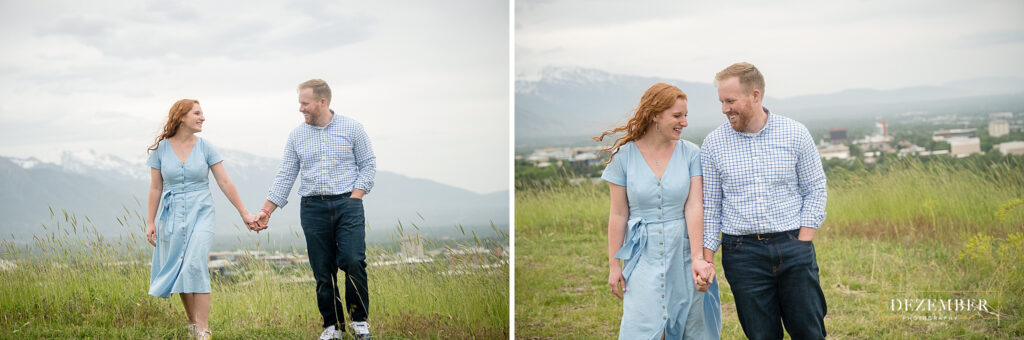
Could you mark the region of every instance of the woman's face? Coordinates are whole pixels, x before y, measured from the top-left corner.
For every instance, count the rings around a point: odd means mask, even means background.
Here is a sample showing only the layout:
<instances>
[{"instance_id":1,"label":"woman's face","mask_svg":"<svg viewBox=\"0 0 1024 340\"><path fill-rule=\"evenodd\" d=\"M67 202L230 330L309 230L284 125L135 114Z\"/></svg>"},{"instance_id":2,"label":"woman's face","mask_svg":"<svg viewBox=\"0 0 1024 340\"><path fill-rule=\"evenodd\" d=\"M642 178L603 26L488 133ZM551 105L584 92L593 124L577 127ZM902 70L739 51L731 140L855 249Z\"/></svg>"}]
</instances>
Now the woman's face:
<instances>
[{"instance_id":1,"label":"woman's face","mask_svg":"<svg viewBox=\"0 0 1024 340\"><path fill-rule=\"evenodd\" d=\"M184 129L188 129L194 133L202 131L202 125L205 120L203 113L199 104L195 103L192 108L185 116L182 121L180 128Z\"/></svg>"},{"instance_id":2,"label":"woman's face","mask_svg":"<svg viewBox=\"0 0 1024 340\"><path fill-rule=\"evenodd\" d=\"M675 104L670 108L655 116L654 121L656 125L652 127L654 133L659 134L671 140L680 140L681 130L688 125L686 117L688 113L686 100L681 98L676 100Z\"/></svg>"}]
</instances>

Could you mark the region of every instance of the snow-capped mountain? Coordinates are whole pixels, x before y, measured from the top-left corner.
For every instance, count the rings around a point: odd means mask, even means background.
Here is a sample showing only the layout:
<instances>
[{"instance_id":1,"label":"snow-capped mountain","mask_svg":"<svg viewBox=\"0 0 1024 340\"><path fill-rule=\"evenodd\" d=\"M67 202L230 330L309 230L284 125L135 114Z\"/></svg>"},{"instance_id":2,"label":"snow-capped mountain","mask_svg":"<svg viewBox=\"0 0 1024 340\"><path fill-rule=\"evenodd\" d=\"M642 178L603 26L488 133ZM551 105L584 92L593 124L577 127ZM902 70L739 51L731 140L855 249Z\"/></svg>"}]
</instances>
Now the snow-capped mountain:
<instances>
[{"instance_id":1,"label":"snow-capped mountain","mask_svg":"<svg viewBox=\"0 0 1024 340\"><path fill-rule=\"evenodd\" d=\"M661 82L676 85L688 95L688 109L692 126L708 128L722 123L716 91L710 84L690 82L672 79L620 75L594 69L549 67L543 70L538 80L518 80L515 85L515 122L516 146L521 147L533 144L544 145L560 144L557 138L585 141L587 137L599 135L602 131L612 128L628 119L644 91L652 85Z\"/></svg>"},{"instance_id":2,"label":"snow-capped mountain","mask_svg":"<svg viewBox=\"0 0 1024 340\"><path fill-rule=\"evenodd\" d=\"M141 180L148 180L150 175L147 167L145 167L144 160L128 161L114 155L104 154L100 154L90 148L89 150L69 151L63 151L60 161L59 166L66 171L86 175L99 175L131 178Z\"/></svg>"},{"instance_id":3,"label":"snow-capped mountain","mask_svg":"<svg viewBox=\"0 0 1024 340\"><path fill-rule=\"evenodd\" d=\"M63 152L59 164L44 162L33 157L25 158L0 157L0 216L0 239L23 237L46 232L40 225L56 223L50 216L50 208L59 213L62 209L77 214L81 222L86 215L101 233L113 235L141 231L145 215L150 171L142 159L132 161L91 151ZM366 217L369 225L368 238L383 240L396 224L414 222L429 234L432 228L448 228L460 223L468 229L480 228L480 234L489 231L491 221L506 231L508 226L508 191L480 194L423 179L418 179L378 170L374 187L365 200ZM277 159L255 156L244 152L220 149L225 167L248 209L253 212L262 206L279 164ZM241 222L236 210L223 195L211 175L210 189L214 194L218 225L218 235L234 239L237 234L247 232L236 228ZM282 233L301 233L298 212L297 181L289 198L290 204L275 212L271 225ZM128 211L130 227L123 227L116 221L123 218Z\"/></svg>"},{"instance_id":4,"label":"snow-capped mountain","mask_svg":"<svg viewBox=\"0 0 1024 340\"><path fill-rule=\"evenodd\" d=\"M683 138L699 143L707 132L725 122L716 91L709 78L707 82L690 82L672 79L615 74L595 69L568 67L550 67L543 70L535 79L517 80L515 86L515 144L517 149L566 144L582 144L603 131L625 122L632 113L644 91L653 84L660 82L676 85L688 95L689 128L683 131ZM887 90L865 89L849 89L833 93L805 95L780 99L772 96L772 79L767 79L765 105L774 112L804 122L829 122L862 120L902 114L909 111L926 111L938 114L945 114L982 109L994 112L1003 111L1017 111L1024 103L1024 78L981 78L952 82L936 86L921 86Z\"/></svg>"}]
</instances>

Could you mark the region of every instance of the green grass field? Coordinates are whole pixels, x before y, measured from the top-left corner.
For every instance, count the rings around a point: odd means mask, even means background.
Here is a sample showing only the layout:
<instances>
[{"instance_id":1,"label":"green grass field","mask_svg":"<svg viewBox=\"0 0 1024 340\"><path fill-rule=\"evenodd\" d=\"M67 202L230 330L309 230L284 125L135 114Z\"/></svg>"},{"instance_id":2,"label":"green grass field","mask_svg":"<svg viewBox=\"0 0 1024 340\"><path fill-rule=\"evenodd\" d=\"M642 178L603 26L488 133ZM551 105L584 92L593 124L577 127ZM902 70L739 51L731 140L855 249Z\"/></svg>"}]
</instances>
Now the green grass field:
<instances>
[{"instance_id":1,"label":"green grass field","mask_svg":"<svg viewBox=\"0 0 1024 340\"><path fill-rule=\"evenodd\" d=\"M104 238L87 226L93 222L56 212L53 225L44 226L47 237L40 236L30 245L19 245L6 241L0 244L0 258L17 266L0 269L0 339L180 339L186 336L186 318L179 298L162 299L148 295L150 249L144 238L137 214L133 216L127 210L124 219L117 221L132 231L117 239ZM488 253L454 257L426 264L369 267L371 330L375 339L451 339L455 338L504 339L509 337L508 276L507 259ZM310 339L319 336L322 320L317 310L312 272L306 265L279 268L254 262L242 265L238 275L227 276L213 275L210 325L217 339ZM469 240L465 246L507 247L507 234L498 230L499 239ZM265 250L272 240L254 235L242 244L248 250ZM369 263L384 250L370 248L367 255ZM479 269L465 269L474 265L489 265Z\"/></svg>"},{"instance_id":2,"label":"green grass field","mask_svg":"<svg viewBox=\"0 0 1024 340\"><path fill-rule=\"evenodd\" d=\"M1024 338L1024 166L1013 160L998 164L965 165L956 161L902 161L888 166L885 171L849 171L840 169L829 172L828 217L815 238L822 287L829 305L825 322L830 337L839 339L998 338ZM536 186L516 191L515 288L516 336L524 339L616 338L621 315L621 302L610 293L607 284L607 241L608 189L605 183L572 185ZM958 320L903 320L901 313L891 311L891 300L908 297L986 298L992 313L958 313ZM722 272L720 251L715 261L721 286L723 317L723 339L744 339L737 317L731 292Z\"/></svg>"}]
</instances>

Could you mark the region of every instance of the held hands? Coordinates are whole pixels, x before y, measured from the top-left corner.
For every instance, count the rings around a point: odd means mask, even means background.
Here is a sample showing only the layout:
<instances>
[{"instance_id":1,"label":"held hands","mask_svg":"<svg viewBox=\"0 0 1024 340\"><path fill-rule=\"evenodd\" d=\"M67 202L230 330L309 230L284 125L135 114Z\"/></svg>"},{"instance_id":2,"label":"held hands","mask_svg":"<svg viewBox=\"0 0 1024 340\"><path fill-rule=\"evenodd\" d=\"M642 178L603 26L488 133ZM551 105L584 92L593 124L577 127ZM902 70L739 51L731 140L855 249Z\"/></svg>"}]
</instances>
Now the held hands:
<instances>
[{"instance_id":1,"label":"held hands","mask_svg":"<svg viewBox=\"0 0 1024 340\"><path fill-rule=\"evenodd\" d=\"M692 262L692 273L697 290L701 292L706 292L713 281L715 276L715 269L713 265L702 259L694 259Z\"/></svg>"},{"instance_id":2,"label":"held hands","mask_svg":"<svg viewBox=\"0 0 1024 340\"><path fill-rule=\"evenodd\" d=\"M246 212L241 215L241 216L247 228L251 231L256 224L257 222L257 216L247 212Z\"/></svg>"},{"instance_id":3,"label":"held hands","mask_svg":"<svg viewBox=\"0 0 1024 340\"><path fill-rule=\"evenodd\" d=\"M249 230L258 232L268 228L269 219L270 215L261 210L260 212L254 215L254 219L253 223L249 224Z\"/></svg>"}]
</instances>

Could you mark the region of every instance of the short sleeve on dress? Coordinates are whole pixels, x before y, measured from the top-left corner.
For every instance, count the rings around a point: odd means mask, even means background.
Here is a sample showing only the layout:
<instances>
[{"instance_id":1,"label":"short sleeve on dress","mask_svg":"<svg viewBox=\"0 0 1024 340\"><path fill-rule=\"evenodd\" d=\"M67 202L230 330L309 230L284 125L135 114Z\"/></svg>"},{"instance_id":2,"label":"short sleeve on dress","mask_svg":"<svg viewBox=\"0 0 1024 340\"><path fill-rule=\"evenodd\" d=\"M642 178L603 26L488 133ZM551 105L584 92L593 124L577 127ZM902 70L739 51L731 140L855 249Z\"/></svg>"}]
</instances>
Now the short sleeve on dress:
<instances>
[{"instance_id":1,"label":"short sleeve on dress","mask_svg":"<svg viewBox=\"0 0 1024 340\"><path fill-rule=\"evenodd\" d=\"M156 150L152 150L149 154L146 164L152 168L159 170L161 169L161 164L160 153L161 147L159 142Z\"/></svg>"},{"instance_id":2,"label":"short sleeve on dress","mask_svg":"<svg viewBox=\"0 0 1024 340\"><path fill-rule=\"evenodd\" d=\"M601 177L601 179L620 186L626 186L625 160L627 152L626 143L625 145L620 146L618 152L615 153L610 163L605 168Z\"/></svg>"},{"instance_id":3,"label":"short sleeve on dress","mask_svg":"<svg viewBox=\"0 0 1024 340\"><path fill-rule=\"evenodd\" d=\"M216 150L213 145L204 139L203 138L202 143L203 151L206 158L206 162L209 167L224 160Z\"/></svg>"},{"instance_id":4,"label":"short sleeve on dress","mask_svg":"<svg viewBox=\"0 0 1024 340\"><path fill-rule=\"evenodd\" d=\"M684 142L683 145L685 148L688 158L687 160L689 169L689 173L691 177L698 176L702 176L701 159L701 149L694 144L688 142Z\"/></svg>"}]
</instances>

